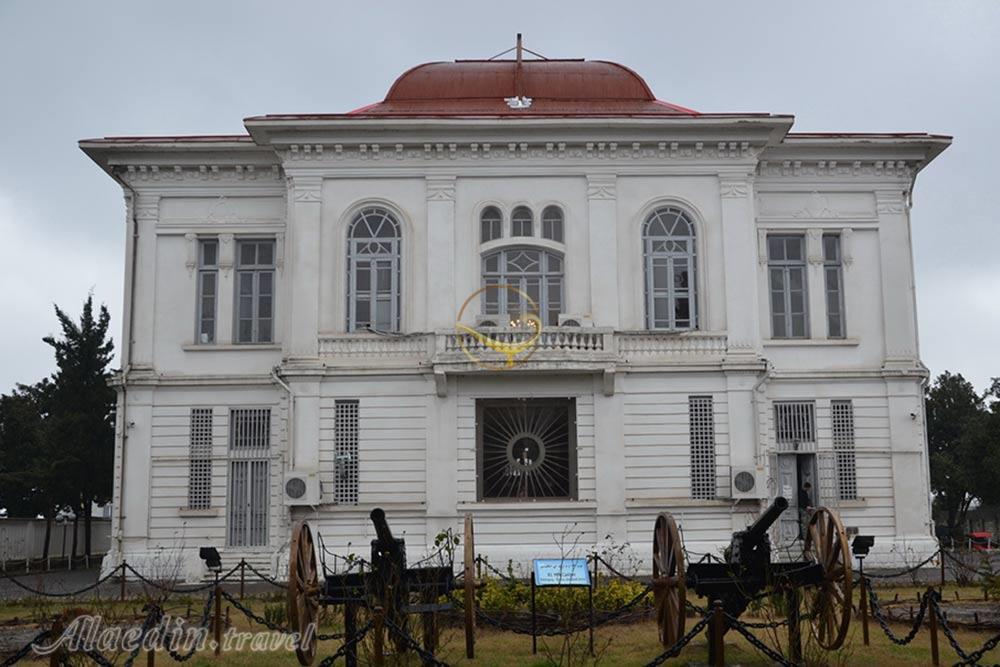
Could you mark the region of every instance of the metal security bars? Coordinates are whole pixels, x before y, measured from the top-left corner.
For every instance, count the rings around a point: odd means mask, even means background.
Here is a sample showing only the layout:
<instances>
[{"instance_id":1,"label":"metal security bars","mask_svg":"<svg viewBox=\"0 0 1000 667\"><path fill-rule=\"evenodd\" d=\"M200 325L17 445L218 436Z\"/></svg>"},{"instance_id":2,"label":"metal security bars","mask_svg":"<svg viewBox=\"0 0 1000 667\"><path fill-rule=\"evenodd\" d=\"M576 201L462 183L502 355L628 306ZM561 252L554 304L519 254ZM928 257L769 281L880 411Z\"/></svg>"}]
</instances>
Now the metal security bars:
<instances>
[{"instance_id":1,"label":"metal security bars","mask_svg":"<svg viewBox=\"0 0 1000 667\"><path fill-rule=\"evenodd\" d=\"M772 329L772 337L777 338L805 338L809 336L806 277L805 238L801 235L769 235L767 239L769 283Z\"/></svg>"},{"instance_id":2,"label":"metal security bars","mask_svg":"<svg viewBox=\"0 0 1000 667\"><path fill-rule=\"evenodd\" d=\"M218 283L218 239L201 239L198 245L197 307L196 319L197 327L195 341L201 344L210 344L215 342L216 336L216 319Z\"/></svg>"},{"instance_id":3,"label":"metal security bars","mask_svg":"<svg viewBox=\"0 0 1000 667\"><path fill-rule=\"evenodd\" d=\"M212 426L213 412L212 408L191 408L190 415L189 451L188 509L209 509L211 505L212 439Z\"/></svg>"},{"instance_id":4,"label":"metal security bars","mask_svg":"<svg viewBox=\"0 0 1000 667\"><path fill-rule=\"evenodd\" d=\"M816 439L815 406L813 401L783 401L774 403L774 423L775 441L779 451L815 451Z\"/></svg>"},{"instance_id":5,"label":"metal security bars","mask_svg":"<svg viewBox=\"0 0 1000 667\"><path fill-rule=\"evenodd\" d=\"M832 433L834 450L836 461L836 476L838 497L842 500L854 500L858 497L856 466L853 405L851 400L836 400L831 402Z\"/></svg>"},{"instance_id":6,"label":"metal security bars","mask_svg":"<svg viewBox=\"0 0 1000 667\"><path fill-rule=\"evenodd\" d=\"M846 334L845 319L843 273L841 246L841 238L839 234L823 234L825 290L828 330L828 338L844 338Z\"/></svg>"},{"instance_id":7,"label":"metal security bars","mask_svg":"<svg viewBox=\"0 0 1000 667\"><path fill-rule=\"evenodd\" d=\"M685 212L672 206L656 209L647 219L643 228L643 237L646 313L646 325L648 329L697 329L697 308L695 270L695 232L693 223Z\"/></svg>"},{"instance_id":8,"label":"metal security bars","mask_svg":"<svg viewBox=\"0 0 1000 667\"><path fill-rule=\"evenodd\" d=\"M477 400L477 490L479 500L548 499L575 499L577 495L576 450L576 418L575 399L483 399Z\"/></svg>"},{"instance_id":9,"label":"metal security bars","mask_svg":"<svg viewBox=\"0 0 1000 667\"><path fill-rule=\"evenodd\" d=\"M236 274L236 343L270 343L273 339L273 326L275 250L274 240L240 240L237 245L238 264Z\"/></svg>"},{"instance_id":10,"label":"metal security bars","mask_svg":"<svg viewBox=\"0 0 1000 667\"><path fill-rule=\"evenodd\" d=\"M715 437L713 400L712 396L689 396L689 415L691 470L691 498L710 500L716 498L717 477L716 472L716 444Z\"/></svg>"},{"instance_id":11,"label":"metal security bars","mask_svg":"<svg viewBox=\"0 0 1000 667\"><path fill-rule=\"evenodd\" d=\"M355 217L350 228L348 248L348 300L347 326L349 331L363 331L370 328L379 331L395 332L400 330L401 288L401 234L400 225L388 210L378 207L369 207L361 210Z\"/></svg>"},{"instance_id":12,"label":"metal security bars","mask_svg":"<svg viewBox=\"0 0 1000 667\"><path fill-rule=\"evenodd\" d=\"M230 410L229 458L228 541L229 546L250 547L267 545L267 531L270 491L270 476L269 472L271 413L269 408L235 408Z\"/></svg>"},{"instance_id":13,"label":"metal security bars","mask_svg":"<svg viewBox=\"0 0 1000 667\"><path fill-rule=\"evenodd\" d=\"M359 467L358 463L359 437L359 400L335 400L334 437L335 471L334 492L334 502L338 504L357 504L359 492Z\"/></svg>"}]
</instances>

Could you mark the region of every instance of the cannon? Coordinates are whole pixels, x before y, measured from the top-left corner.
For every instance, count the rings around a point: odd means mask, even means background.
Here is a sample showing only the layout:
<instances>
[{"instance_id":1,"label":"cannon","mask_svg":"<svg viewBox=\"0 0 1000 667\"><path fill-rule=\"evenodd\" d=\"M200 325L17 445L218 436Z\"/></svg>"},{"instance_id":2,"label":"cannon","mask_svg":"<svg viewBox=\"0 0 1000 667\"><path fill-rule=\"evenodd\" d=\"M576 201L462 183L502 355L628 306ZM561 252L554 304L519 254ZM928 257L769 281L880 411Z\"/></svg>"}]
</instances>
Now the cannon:
<instances>
[{"instance_id":1,"label":"cannon","mask_svg":"<svg viewBox=\"0 0 1000 667\"><path fill-rule=\"evenodd\" d=\"M659 513L654 527L653 546L653 583L656 614L660 638L665 647L671 646L684 635L687 588L711 602L721 601L724 611L733 618L739 617L752 601L769 592L787 594L789 621L798 619L800 591L805 595L813 635L820 646L833 651L842 645L848 631L852 606L852 582L851 561L847 537L839 517L828 508L820 507L811 515L806 531L801 560L790 562L772 562L768 530L788 507L786 498L777 497L753 524L744 530L735 532L721 562L714 562L706 559L685 565L685 553L681 535L674 517L668 512ZM790 623L790 632L798 633L797 623ZM711 640L714 630L710 625L709 632ZM716 643L710 641L710 653Z\"/></svg>"},{"instance_id":2,"label":"cannon","mask_svg":"<svg viewBox=\"0 0 1000 667\"><path fill-rule=\"evenodd\" d=\"M324 573L325 580L320 585L316 560L316 552L311 530L306 522L300 521L294 525L290 550L287 609L290 627L301 636L296 652L300 665L310 665L315 657L316 645L315 623L320 606L339 604L344 606L345 634L349 640L356 633L357 613L359 608L381 609L386 622L406 631L408 614L420 614L422 619L424 648L433 654L436 642L436 612L451 610L452 604L438 602L454 588L453 566L406 567L405 540L393 536L382 508L375 508L369 513L377 536L371 543L371 568L369 572ZM357 664L356 647L352 647L346 657L348 666ZM396 635L396 647L401 653L405 648L405 642Z\"/></svg>"}]
</instances>

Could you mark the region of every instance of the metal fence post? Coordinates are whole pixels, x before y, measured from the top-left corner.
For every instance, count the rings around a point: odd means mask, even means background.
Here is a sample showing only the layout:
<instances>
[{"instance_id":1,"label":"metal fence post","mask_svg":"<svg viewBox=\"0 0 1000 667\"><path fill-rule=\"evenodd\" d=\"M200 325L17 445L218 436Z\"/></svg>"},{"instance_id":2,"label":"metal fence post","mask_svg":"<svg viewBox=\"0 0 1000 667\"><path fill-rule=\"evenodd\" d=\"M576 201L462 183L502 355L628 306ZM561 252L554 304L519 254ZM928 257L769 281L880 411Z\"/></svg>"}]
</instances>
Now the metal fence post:
<instances>
[{"instance_id":1,"label":"metal fence post","mask_svg":"<svg viewBox=\"0 0 1000 667\"><path fill-rule=\"evenodd\" d=\"M245 572L246 562L244 558L241 558L240 565L240 598L241 602L244 598L245 584Z\"/></svg>"},{"instance_id":2,"label":"metal fence post","mask_svg":"<svg viewBox=\"0 0 1000 667\"><path fill-rule=\"evenodd\" d=\"M530 581L530 601L531 623L532 649L532 655L537 654L537 641L536 604L536 586L534 570L532 570Z\"/></svg>"},{"instance_id":3,"label":"metal fence post","mask_svg":"<svg viewBox=\"0 0 1000 667\"><path fill-rule=\"evenodd\" d=\"M373 664L377 667L381 667L384 663L384 609L380 606L376 606L373 611L374 615L374 627L373 629L375 634L373 640Z\"/></svg>"},{"instance_id":4,"label":"metal fence post","mask_svg":"<svg viewBox=\"0 0 1000 667\"><path fill-rule=\"evenodd\" d=\"M936 667L939 667L940 663L938 640L937 606L936 593L933 587L928 587L926 594L928 598L927 602L929 615L930 643L932 664Z\"/></svg>"},{"instance_id":5,"label":"metal fence post","mask_svg":"<svg viewBox=\"0 0 1000 667\"><path fill-rule=\"evenodd\" d=\"M214 652L215 657L221 655L221 633L222 629L221 606L222 595L217 572L216 572L214 608L214 639L215 643Z\"/></svg>"},{"instance_id":6,"label":"metal fence post","mask_svg":"<svg viewBox=\"0 0 1000 667\"><path fill-rule=\"evenodd\" d=\"M725 621L723 607L721 600L717 600L713 602L712 635L713 663L715 667L725 667L724 640Z\"/></svg>"},{"instance_id":7,"label":"metal fence post","mask_svg":"<svg viewBox=\"0 0 1000 667\"><path fill-rule=\"evenodd\" d=\"M123 559L121 564L120 591L120 601L124 601L126 593L126 563L127 561Z\"/></svg>"},{"instance_id":8,"label":"metal fence post","mask_svg":"<svg viewBox=\"0 0 1000 667\"><path fill-rule=\"evenodd\" d=\"M475 591L476 575L474 563L476 563L474 545L474 532L473 517L471 513L466 513L464 521L464 604L466 657L471 660L475 658Z\"/></svg>"},{"instance_id":9,"label":"metal fence post","mask_svg":"<svg viewBox=\"0 0 1000 667\"><path fill-rule=\"evenodd\" d=\"M860 581L861 590L860 609L862 620L863 642L865 646L870 646L869 631L868 602L868 590L866 581L863 575L863 569Z\"/></svg>"}]
</instances>

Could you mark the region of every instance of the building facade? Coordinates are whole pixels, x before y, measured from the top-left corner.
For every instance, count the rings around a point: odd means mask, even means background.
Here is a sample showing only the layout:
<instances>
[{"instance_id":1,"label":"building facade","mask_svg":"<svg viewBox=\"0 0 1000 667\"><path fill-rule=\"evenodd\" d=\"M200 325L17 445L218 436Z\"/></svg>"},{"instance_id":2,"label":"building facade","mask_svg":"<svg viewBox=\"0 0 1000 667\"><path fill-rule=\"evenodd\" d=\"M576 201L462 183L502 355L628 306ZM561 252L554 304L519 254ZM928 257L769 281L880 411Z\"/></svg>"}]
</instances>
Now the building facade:
<instances>
[{"instance_id":1,"label":"building facade","mask_svg":"<svg viewBox=\"0 0 1000 667\"><path fill-rule=\"evenodd\" d=\"M116 458L112 565L122 559L155 572L173 558L189 579L201 576L198 546L217 546L230 563L242 557L280 573L293 521L306 517L332 552L365 554L373 533L367 511L381 505L413 555L432 547L435 536L474 514L479 553L522 561L559 552L558 542L630 544L647 562L655 514L673 511L691 552L716 551L778 494L798 503L798 489L811 482L811 504L836 507L849 530L876 536L875 558L900 560L933 550L922 394L928 374L919 358L909 214L915 177L951 140L928 134L796 134L791 115L703 114L657 100L638 74L611 62L520 59L431 63L403 73L382 102L345 114L264 116L246 119L247 135L82 140L81 148L123 186L128 235ZM799 523L793 506L774 533L777 541L794 546ZM530 342L509 364L496 355L497 341Z\"/></svg>"}]
</instances>

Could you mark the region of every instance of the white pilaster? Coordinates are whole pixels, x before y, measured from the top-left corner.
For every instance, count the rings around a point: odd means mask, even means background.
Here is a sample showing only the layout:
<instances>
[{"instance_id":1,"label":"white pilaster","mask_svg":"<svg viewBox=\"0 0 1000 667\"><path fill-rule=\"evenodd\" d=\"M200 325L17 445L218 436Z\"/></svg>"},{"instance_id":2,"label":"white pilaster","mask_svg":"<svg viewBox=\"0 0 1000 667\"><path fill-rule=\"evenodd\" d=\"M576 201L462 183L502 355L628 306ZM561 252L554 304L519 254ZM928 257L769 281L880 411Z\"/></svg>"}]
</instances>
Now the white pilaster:
<instances>
[{"instance_id":1,"label":"white pilaster","mask_svg":"<svg viewBox=\"0 0 1000 667\"><path fill-rule=\"evenodd\" d=\"M808 229L806 235L808 331L811 339L826 339L828 335L828 326L826 314L824 263L821 229Z\"/></svg>"},{"instance_id":2,"label":"white pilaster","mask_svg":"<svg viewBox=\"0 0 1000 667\"><path fill-rule=\"evenodd\" d=\"M320 416L320 382L306 379L290 379L289 384L295 397L291 447L292 451L292 468L297 471L314 472L319 470Z\"/></svg>"},{"instance_id":3,"label":"white pilaster","mask_svg":"<svg viewBox=\"0 0 1000 667\"><path fill-rule=\"evenodd\" d=\"M885 367L890 368L911 368L917 363L918 351L917 346L914 285L908 211L901 190L878 190L876 195L879 224L879 238L883 316L885 335Z\"/></svg>"},{"instance_id":4,"label":"white pilaster","mask_svg":"<svg viewBox=\"0 0 1000 667\"><path fill-rule=\"evenodd\" d=\"M455 376L443 380L453 385L447 398L440 397L437 392L428 392L427 400L428 432L426 462L426 515L427 525L426 536L428 547L432 546L434 537L442 531L454 526L456 517L458 462L458 421L457 406L458 402Z\"/></svg>"},{"instance_id":5,"label":"white pilaster","mask_svg":"<svg viewBox=\"0 0 1000 667\"><path fill-rule=\"evenodd\" d=\"M130 365L132 370L151 370L153 366L153 357L155 326L155 305L157 265L156 260L156 227L159 217L159 208L160 196L140 193L134 205L138 228L138 236L135 261L140 270L135 272L133 295L135 300L131 304L131 336L132 343Z\"/></svg>"},{"instance_id":6,"label":"white pilaster","mask_svg":"<svg viewBox=\"0 0 1000 667\"><path fill-rule=\"evenodd\" d=\"M720 184L723 248L725 267L726 324L728 335L728 356L757 355L761 349L757 286L757 282L754 278L757 274L756 254L757 238L753 201L751 197L752 179L750 173L741 172L719 174Z\"/></svg>"},{"instance_id":7,"label":"white pilaster","mask_svg":"<svg viewBox=\"0 0 1000 667\"><path fill-rule=\"evenodd\" d=\"M930 511L930 495L924 427L924 406L921 379L913 377L886 380L889 415L889 427L892 456L893 489L895 513L895 525L897 539L909 540L925 538L932 534Z\"/></svg>"},{"instance_id":8,"label":"white pilaster","mask_svg":"<svg viewBox=\"0 0 1000 667\"><path fill-rule=\"evenodd\" d=\"M622 435L624 431L622 392L616 392L608 396L603 385L603 378L597 377L594 382L594 416L595 479L597 507L596 525L598 542L604 540L605 536L611 536L616 543L628 543L625 503L625 459L622 449Z\"/></svg>"},{"instance_id":9,"label":"white pilaster","mask_svg":"<svg viewBox=\"0 0 1000 667\"><path fill-rule=\"evenodd\" d=\"M588 191L588 215L591 297L590 312L596 326L617 328L620 322L617 256L617 199L616 176L612 174L587 175Z\"/></svg>"},{"instance_id":10,"label":"white pilaster","mask_svg":"<svg viewBox=\"0 0 1000 667\"><path fill-rule=\"evenodd\" d=\"M287 226L290 255L286 275L290 275L291 285L285 348L287 358L292 361L304 361L315 360L318 356L319 310L319 286L317 278L320 274L321 252L321 236L320 231L322 190L322 178L318 176L296 176L289 179L292 217Z\"/></svg>"},{"instance_id":11,"label":"white pilaster","mask_svg":"<svg viewBox=\"0 0 1000 667\"><path fill-rule=\"evenodd\" d=\"M728 409L730 462L731 468L754 466L757 462L757 451L758 417L753 393L758 379L758 373L743 371L727 371L726 376L727 408Z\"/></svg>"},{"instance_id":12,"label":"white pilaster","mask_svg":"<svg viewBox=\"0 0 1000 667\"><path fill-rule=\"evenodd\" d=\"M148 388L129 388L127 394L126 423L122 425L124 437L123 459L124 463L124 485L120 487L124 500L122 507L123 519L122 532L127 551L129 544L145 549L149 531L150 494L151 482L151 465L153 390Z\"/></svg>"},{"instance_id":13,"label":"white pilaster","mask_svg":"<svg viewBox=\"0 0 1000 667\"><path fill-rule=\"evenodd\" d=\"M426 279L427 283L426 326L431 330L447 328L454 325L456 315L452 306L455 301L455 274L453 259L455 255L455 176L441 177L428 177L426 181L427 214L426 251ZM412 318L404 318L404 322L410 322Z\"/></svg>"},{"instance_id":14,"label":"white pilaster","mask_svg":"<svg viewBox=\"0 0 1000 667\"><path fill-rule=\"evenodd\" d=\"M235 297L235 280L233 270L235 259L235 244L234 235L230 233L219 234L219 275L217 297L216 339L217 343L235 343L233 332L235 313L234 305Z\"/></svg>"}]
</instances>

